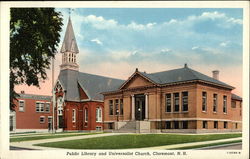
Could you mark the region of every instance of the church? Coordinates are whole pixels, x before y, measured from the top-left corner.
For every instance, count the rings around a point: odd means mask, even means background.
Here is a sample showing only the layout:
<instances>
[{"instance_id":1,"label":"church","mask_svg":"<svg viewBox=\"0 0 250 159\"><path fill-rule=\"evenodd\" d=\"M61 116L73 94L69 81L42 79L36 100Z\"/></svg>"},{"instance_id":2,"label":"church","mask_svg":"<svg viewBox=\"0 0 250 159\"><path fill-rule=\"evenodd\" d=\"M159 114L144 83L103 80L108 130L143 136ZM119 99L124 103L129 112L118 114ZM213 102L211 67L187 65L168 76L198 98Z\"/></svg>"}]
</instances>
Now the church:
<instances>
[{"instance_id":1,"label":"church","mask_svg":"<svg viewBox=\"0 0 250 159\"><path fill-rule=\"evenodd\" d=\"M76 57L79 52L70 17L68 23L60 52L62 55L62 63L60 66L60 73L53 89L55 105L55 127L57 130L70 131L97 131L118 132L137 132L141 133L174 132L197 133L210 132L218 132L241 131L242 125L241 105L242 101L241 97L232 94L233 87L219 80L219 71L213 71L213 76L211 77L196 71L190 68L186 64L181 68L154 73L141 72L137 69L126 81L107 77L80 72Z\"/></svg>"},{"instance_id":2,"label":"church","mask_svg":"<svg viewBox=\"0 0 250 159\"><path fill-rule=\"evenodd\" d=\"M85 73L79 71L79 66L77 63L77 59L76 57L79 52L73 29L70 17L68 23L60 52L62 53L62 63L60 66L60 72L58 78L54 87L53 92L55 95L55 102L56 106L54 119L55 123L55 127L57 130L70 131L80 130L93 131L99 131L103 130L103 112L104 114L103 96L101 92L117 89L124 81L122 80L106 77Z\"/></svg>"}]
</instances>

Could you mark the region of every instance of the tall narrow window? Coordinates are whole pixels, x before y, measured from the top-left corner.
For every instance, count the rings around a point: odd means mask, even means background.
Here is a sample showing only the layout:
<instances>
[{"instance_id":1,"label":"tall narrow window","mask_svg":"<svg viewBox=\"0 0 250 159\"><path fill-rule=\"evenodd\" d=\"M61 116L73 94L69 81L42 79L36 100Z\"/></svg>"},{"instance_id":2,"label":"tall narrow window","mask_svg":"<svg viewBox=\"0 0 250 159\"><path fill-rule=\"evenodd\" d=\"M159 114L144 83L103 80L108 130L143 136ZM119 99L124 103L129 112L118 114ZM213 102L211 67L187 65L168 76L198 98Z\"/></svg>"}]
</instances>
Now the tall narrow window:
<instances>
[{"instance_id":1,"label":"tall narrow window","mask_svg":"<svg viewBox=\"0 0 250 159\"><path fill-rule=\"evenodd\" d=\"M174 111L177 112L179 111L179 93L174 93Z\"/></svg>"},{"instance_id":2,"label":"tall narrow window","mask_svg":"<svg viewBox=\"0 0 250 159\"><path fill-rule=\"evenodd\" d=\"M217 112L217 103L218 99L217 98L217 94L213 94L213 112Z\"/></svg>"},{"instance_id":3,"label":"tall narrow window","mask_svg":"<svg viewBox=\"0 0 250 159\"><path fill-rule=\"evenodd\" d=\"M166 94L166 110L164 111L168 112L171 112L171 94Z\"/></svg>"},{"instance_id":4,"label":"tall narrow window","mask_svg":"<svg viewBox=\"0 0 250 159\"><path fill-rule=\"evenodd\" d=\"M217 129L218 127L218 121L214 121L214 128Z\"/></svg>"},{"instance_id":5,"label":"tall narrow window","mask_svg":"<svg viewBox=\"0 0 250 159\"><path fill-rule=\"evenodd\" d=\"M39 112L40 110L40 103L38 102L36 102L36 112Z\"/></svg>"},{"instance_id":6,"label":"tall narrow window","mask_svg":"<svg viewBox=\"0 0 250 159\"><path fill-rule=\"evenodd\" d=\"M40 103L40 112L44 112L44 103Z\"/></svg>"},{"instance_id":7,"label":"tall narrow window","mask_svg":"<svg viewBox=\"0 0 250 159\"><path fill-rule=\"evenodd\" d=\"M85 114L85 122L88 122L88 109L86 107L85 112L84 116Z\"/></svg>"},{"instance_id":8,"label":"tall narrow window","mask_svg":"<svg viewBox=\"0 0 250 159\"><path fill-rule=\"evenodd\" d=\"M206 92L202 92L202 111L206 111L207 109L207 93Z\"/></svg>"},{"instance_id":9,"label":"tall narrow window","mask_svg":"<svg viewBox=\"0 0 250 159\"><path fill-rule=\"evenodd\" d=\"M123 99L120 99L120 114L123 115Z\"/></svg>"},{"instance_id":10,"label":"tall narrow window","mask_svg":"<svg viewBox=\"0 0 250 159\"><path fill-rule=\"evenodd\" d=\"M227 128L227 122L224 122L224 128Z\"/></svg>"},{"instance_id":11,"label":"tall narrow window","mask_svg":"<svg viewBox=\"0 0 250 159\"><path fill-rule=\"evenodd\" d=\"M76 110L74 108L72 111L72 122L75 122L76 120Z\"/></svg>"},{"instance_id":12,"label":"tall narrow window","mask_svg":"<svg viewBox=\"0 0 250 159\"><path fill-rule=\"evenodd\" d=\"M20 111L24 112L25 102L23 100L19 100L19 111Z\"/></svg>"},{"instance_id":13,"label":"tall narrow window","mask_svg":"<svg viewBox=\"0 0 250 159\"><path fill-rule=\"evenodd\" d=\"M174 129L179 129L179 121L174 121Z\"/></svg>"},{"instance_id":14,"label":"tall narrow window","mask_svg":"<svg viewBox=\"0 0 250 159\"><path fill-rule=\"evenodd\" d=\"M171 129L171 121L166 121L165 125L166 123L166 129Z\"/></svg>"},{"instance_id":15,"label":"tall narrow window","mask_svg":"<svg viewBox=\"0 0 250 159\"><path fill-rule=\"evenodd\" d=\"M113 100L109 100L109 115L113 115Z\"/></svg>"},{"instance_id":16,"label":"tall narrow window","mask_svg":"<svg viewBox=\"0 0 250 159\"><path fill-rule=\"evenodd\" d=\"M182 92L182 111L188 111L188 92Z\"/></svg>"},{"instance_id":17,"label":"tall narrow window","mask_svg":"<svg viewBox=\"0 0 250 159\"><path fill-rule=\"evenodd\" d=\"M182 124L182 128L184 129L188 129L188 121L183 121Z\"/></svg>"},{"instance_id":18,"label":"tall narrow window","mask_svg":"<svg viewBox=\"0 0 250 159\"><path fill-rule=\"evenodd\" d=\"M223 112L226 113L227 113L227 96L223 96Z\"/></svg>"},{"instance_id":19,"label":"tall narrow window","mask_svg":"<svg viewBox=\"0 0 250 159\"><path fill-rule=\"evenodd\" d=\"M48 112L46 113L50 112L50 103L46 103L45 106L45 112Z\"/></svg>"},{"instance_id":20,"label":"tall narrow window","mask_svg":"<svg viewBox=\"0 0 250 159\"><path fill-rule=\"evenodd\" d=\"M206 129L207 127L207 121L203 121L203 128Z\"/></svg>"},{"instance_id":21,"label":"tall narrow window","mask_svg":"<svg viewBox=\"0 0 250 159\"><path fill-rule=\"evenodd\" d=\"M118 115L119 113L119 106L118 108L119 104L119 100L117 98L115 101L115 115Z\"/></svg>"},{"instance_id":22,"label":"tall narrow window","mask_svg":"<svg viewBox=\"0 0 250 159\"><path fill-rule=\"evenodd\" d=\"M97 108L96 109L96 122L101 122L102 120L102 111L100 107L99 107Z\"/></svg>"}]
</instances>

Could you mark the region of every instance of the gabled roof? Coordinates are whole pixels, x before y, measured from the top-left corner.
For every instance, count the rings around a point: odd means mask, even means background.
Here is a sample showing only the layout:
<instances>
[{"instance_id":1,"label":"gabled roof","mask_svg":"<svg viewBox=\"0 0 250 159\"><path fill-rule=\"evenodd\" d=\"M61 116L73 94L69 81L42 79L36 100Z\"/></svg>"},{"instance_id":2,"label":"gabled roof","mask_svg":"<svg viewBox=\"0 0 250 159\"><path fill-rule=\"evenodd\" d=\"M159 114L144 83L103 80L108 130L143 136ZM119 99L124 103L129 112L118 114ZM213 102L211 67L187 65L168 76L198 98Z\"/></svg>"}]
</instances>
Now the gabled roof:
<instances>
[{"instance_id":1,"label":"gabled roof","mask_svg":"<svg viewBox=\"0 0 250 159\"><path fill-rule=\"evenodd\" d=\"M63 41L61 49L61 53L68 52L72 52L77 53L79 52L75 37L74 33L73 28L70 17L69 16L68 26L67 24L66 32L64 37L64 41Z\"/></svg>"},{"instance_id":2,"label":"gabled roof","mask_svg":"<svg viewBox=\"0 0 250 159\"><path fill-rule=\"evenodd\" d=\"M237 95L232 93L231 98L235 100L239 100L242 101L242 97L238 96Z\"/></svg>"},{"instance_id":3,"label":"gabled roof","mask_svg":"<svg viewBox=\"0 0 250 159\"><path fill-rule=\"evenodd\" d=\"M85 91L85 92L89 98L89 100L103 100L103 95L100 93L115 90L117 90L124 81L124 80L117 79L101 76L85 73L80 72L68 69L66 70L61 70L58 79L66 90L65 96L65 100L70 101L80 101L80 97L79 90L78 86L82 87L83 91Z\"/></svg>"},{"instance_id":4,"label":"gabled roof","mask_svg":"<svg viewBox=\"0 0 250 159\"><path fill-rule=\"evenodd\" d=\"M150 79L156 83L161 85L174 83L179 82L191 81L195 80L199 80L226 87L232 89L234 89L235 88L225 83L208 76L194 70L189 68L186 66L187 67L172 70L148 74L144 72L139 72L144 76L145 76Z\"/></svg>"}]
</instances>

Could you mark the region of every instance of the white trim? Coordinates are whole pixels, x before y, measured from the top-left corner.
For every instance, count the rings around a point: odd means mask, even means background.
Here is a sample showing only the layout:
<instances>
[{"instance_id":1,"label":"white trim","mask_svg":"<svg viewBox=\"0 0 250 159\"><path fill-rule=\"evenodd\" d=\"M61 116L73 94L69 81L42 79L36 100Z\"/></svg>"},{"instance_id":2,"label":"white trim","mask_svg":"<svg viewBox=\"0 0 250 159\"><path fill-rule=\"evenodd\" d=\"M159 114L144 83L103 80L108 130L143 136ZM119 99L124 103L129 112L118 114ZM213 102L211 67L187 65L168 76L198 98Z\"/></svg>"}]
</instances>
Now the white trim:
<instances>
[{"instance_id":1,"label":"white trim","mask_svg":"<svg viewBox=\"0 0 250 159\"><path fill-rule=\"evenodd\" d=\"M53 87L53 89L56 93L55 88L56 84L57 86L57 82L60 84L64 92L66 89L65 90L59 79L57 79Z\"/></svg>"},{"instance_id":2,"label":"white trim","mask_svg":"<svg viewBox=\"0 0 250 159\"><path fill-rule=\"evenodd\" d=\"M72 109L72 122L75 123L76 121L76 109Z\"/></svg>"},{"instance_id":3,"label":"white trim","mask_svg":"<svg viewBox=\"0 0 250 159\"><path fill-rule=\"evenodd\" d=\"M45 123L45 119L45 116L40 116L39 119L39 123L41 124ZM43 122L41 122L41 118L43 118L44 120Z\"/></svg>"},{"instance_id":4,"label":"white trim","mask_svg":"<svg viewBox=\"0 0 250 159\"><path fill-rule=\"evenodd\" d=\"M25 102L26 104L25 100L18 100L18 111L21 112L25 112ZM22 106L23 110L20 110L20 102L23 102L23 108Z\"/></svg>"}]
</instances>

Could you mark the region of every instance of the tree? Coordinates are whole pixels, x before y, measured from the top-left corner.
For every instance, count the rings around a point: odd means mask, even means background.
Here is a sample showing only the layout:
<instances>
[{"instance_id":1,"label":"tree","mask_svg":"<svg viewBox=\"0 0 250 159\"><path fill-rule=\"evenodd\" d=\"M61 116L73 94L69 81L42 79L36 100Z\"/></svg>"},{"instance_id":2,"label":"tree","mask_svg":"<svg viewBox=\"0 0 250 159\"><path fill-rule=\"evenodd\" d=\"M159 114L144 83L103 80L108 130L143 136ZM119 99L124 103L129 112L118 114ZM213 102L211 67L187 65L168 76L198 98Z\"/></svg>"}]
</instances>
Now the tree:
<instances>
[{"instance_id":1,"label":"tree","mask_svg":"<svg viewBox=\"0 0 250 159\"><path fill-rule=\"evenodd\" d=\"M15 105L14 106L13 100L16 100L17 94L14 89L15 85L24 84L31 85L39 87L39 82L47 78L46 69L49 69L52 58L54 58L58 44L60 40L60 34L62 23L62 16L60 12L56 12L54 8L11 8L10 21L10 109L13 110Z\"/></svg>"}]
</instances>

